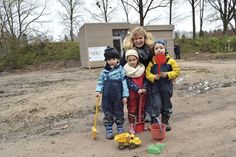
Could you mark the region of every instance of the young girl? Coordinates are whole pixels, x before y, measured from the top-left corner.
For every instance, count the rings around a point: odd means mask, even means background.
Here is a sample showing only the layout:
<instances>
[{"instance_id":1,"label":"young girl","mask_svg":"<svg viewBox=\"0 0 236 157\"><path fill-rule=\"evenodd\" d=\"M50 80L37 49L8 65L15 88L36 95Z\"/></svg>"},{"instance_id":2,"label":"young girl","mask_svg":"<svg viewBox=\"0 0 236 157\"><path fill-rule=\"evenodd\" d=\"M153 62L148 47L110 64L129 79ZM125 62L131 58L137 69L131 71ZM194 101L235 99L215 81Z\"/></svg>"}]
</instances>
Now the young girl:
<instances>
[{"instance_id":1,"label":"young girl","mask_svg":"<svg viewBox=\"0 0 236 157\"><path fill-rule=\"evenodd\" d=\"M139 26L137 27L135 27L131 32L124 43L125 44L124 47L125 50L133 49L137 50L139 59L139 62L143 64L145 67L145 69L150 61L151 61L153 54L151 50L153 43L153 38L152 34L146 31L143 27ZM150 109L149 104L146 104L145 107L145 121L148 122L150 121L149 109ZM126 54L126 52L123 52L123 55L121 59L121 64L123 67L126 63L127 62L125 58Z\"/></svg>"},{"instance_id":2,"label":"young girl","mask_svg":"<svg viewBox=\"0 0 236 157\"><path fill-rule=\"evenodd\" d=\"M157 123L156 119L159 115L161 112L162 118L162 123L166 124L166 130L170 132L171 128L169 124L169 119L172 112L172 104L170 99L171 99L173 92L173 87L172 80L177 78L178 77L180 73L180 69L175 60L171 58L167 53L166 55L166 49L164 45L163 41L157 41L154 43L153 52L154 50L154 55L151 62L149 62L148 66L146 69L146 78L151 82L150 87L150 91L149 104L151 109L149 111L150 116L151 114L152 123Z\"/></svg>"},{"instance_id":3,"label":"young girl","mask_svg":"<svg viewBox=\"0 0 236 157\"><path fill-rule=\"evenodd\" d=\"M129 128L129 132L133 134L135 133L134 124L139 119L138 114L141 109L141 121L145 120L144 119L144 110L146 99L146 95L147 81L145 81L145 67L143 64L139 62L139 57L137 51L133 49L127 50L127 51L125 55L127 62L124 67L125 72L129 89L128 109L128 119L130 124ZM141 108L139 108L140 98L141 100Z\"/></svg>"},{"instance_id":4,"label":"young girl","mask_svg":"<svg viewBox=\"0 0 236 157\"><path fill-rule=\"evenodd\" d=\"M127 83L125 77L125 72L121 65L119 65L119 54L117 50L113 48L109 47L109 48L105 49L105 53L104 53L106 64L104 68L100 74L96 88L96 96L98 97L102 94L102 108L104 113L104 117L103 121L106 131L106 138L108 139L112 139L114 138L113 129L113 123L115 122L117 126L117 133L119 134L123 132L124 115L123 108L123 104L127 104L127 99L129 95Z\"/></svg>"}]
</instances>

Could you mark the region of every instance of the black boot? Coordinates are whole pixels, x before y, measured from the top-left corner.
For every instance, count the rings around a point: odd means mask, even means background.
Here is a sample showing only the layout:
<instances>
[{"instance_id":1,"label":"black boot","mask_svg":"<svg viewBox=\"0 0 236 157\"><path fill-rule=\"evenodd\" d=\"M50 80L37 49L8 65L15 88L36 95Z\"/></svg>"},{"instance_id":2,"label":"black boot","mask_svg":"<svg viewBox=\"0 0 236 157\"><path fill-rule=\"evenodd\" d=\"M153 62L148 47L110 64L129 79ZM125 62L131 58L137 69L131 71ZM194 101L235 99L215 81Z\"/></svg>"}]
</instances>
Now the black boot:
<instances>
[{"instance_id":1,"label":"black boot","mask_svg":"<svg viewBox=\"0 0 236 157\"><path fill-rule=\"evenodd\" d=\"M172 128L171 127L169 123L169 120L170 116L167 116L163 115L162 119L162 123L166 125L166 131L171 131Z\"/></svg>"}]
</instances>

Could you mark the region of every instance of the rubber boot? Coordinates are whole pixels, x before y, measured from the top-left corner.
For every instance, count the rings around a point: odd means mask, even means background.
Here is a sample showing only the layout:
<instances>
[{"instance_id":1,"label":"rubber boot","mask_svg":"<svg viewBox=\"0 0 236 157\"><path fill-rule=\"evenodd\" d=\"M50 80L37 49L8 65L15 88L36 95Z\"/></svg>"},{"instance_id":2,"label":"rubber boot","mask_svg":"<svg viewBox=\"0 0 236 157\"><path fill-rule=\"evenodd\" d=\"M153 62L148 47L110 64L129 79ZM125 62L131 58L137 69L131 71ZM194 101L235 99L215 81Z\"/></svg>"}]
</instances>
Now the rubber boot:
<instances>
[{"instance_id":1,"label":"rubber boot","mask_svg":"<svg viewBox=\"0 0 236 157\"><path fill-rule=\"evenodd\" d=\"M163 116L162 119L162 123L166 125L166 131L171 131L172 128L171 127L169 123L169 120L170 116Z\"/></svg>"},{"instance_id":2,"label":"rubber boot","mask_svg":"<svg viewBox=\"0 0 236 157\"><path fill-rule=\"evenodd\" d=\"M129 130L130 134L135 134L134 125L132 122L129 126Z\"/></svg>"},{"instance_id":3,"label":"rubber boot","mask_svg":"<svg viewBox=\"0 0 236 157\"><path fill-rule=\"evenodd\" d=\"M112 139L114 138L113 129L112 130L112 125L107 125L106 127L105 125L106 133L106 138L111 140Z\"/></svg>"},{"instance_id":4,"label":"rubber boot","mask_svg":"<svg viewBox=\"0 0 236 157\"><path fill-rule=\"evenodd\" d=\"M117 134L120 134L124 132L123 125L117 125Z\"/></svg>"},{"instance_id":5,"label":"rubber boot","mask_svg":"<svg viewBox=\"0 0 236 157\"><path fill-rule=\"evenodd\" d=\"M150 117L149 113L146 112L145 115L145 119L144 120L146 123L151 122L151 115Z\"/></svg>"}]
</instances>

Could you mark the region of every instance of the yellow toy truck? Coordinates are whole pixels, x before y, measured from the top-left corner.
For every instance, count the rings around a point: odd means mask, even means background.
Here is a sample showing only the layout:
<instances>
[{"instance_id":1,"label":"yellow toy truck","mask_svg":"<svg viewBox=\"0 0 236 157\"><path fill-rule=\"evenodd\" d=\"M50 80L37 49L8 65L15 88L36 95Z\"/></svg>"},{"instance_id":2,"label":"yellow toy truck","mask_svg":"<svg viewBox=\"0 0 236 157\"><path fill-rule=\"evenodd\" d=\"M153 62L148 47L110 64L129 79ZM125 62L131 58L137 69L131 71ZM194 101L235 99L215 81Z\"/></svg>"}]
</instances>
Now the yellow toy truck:
<instances>
[{"instance_id":1,"label":"yellow toy truck","mask_svg":"<svg viewBox=\"0 0 236 157\"><path fill-rule=\"evenodd\" d=\"M121 150L125 149L126 145L127 146L131 149L133 149L137 147L137 146L141 144L141 141L139 137L135 137L135 135L133 134L125 133L121 133L123 134L119 134L115 136L114 140L117 142L118 142L118 148Z\"/></svg>"}]
</instances>

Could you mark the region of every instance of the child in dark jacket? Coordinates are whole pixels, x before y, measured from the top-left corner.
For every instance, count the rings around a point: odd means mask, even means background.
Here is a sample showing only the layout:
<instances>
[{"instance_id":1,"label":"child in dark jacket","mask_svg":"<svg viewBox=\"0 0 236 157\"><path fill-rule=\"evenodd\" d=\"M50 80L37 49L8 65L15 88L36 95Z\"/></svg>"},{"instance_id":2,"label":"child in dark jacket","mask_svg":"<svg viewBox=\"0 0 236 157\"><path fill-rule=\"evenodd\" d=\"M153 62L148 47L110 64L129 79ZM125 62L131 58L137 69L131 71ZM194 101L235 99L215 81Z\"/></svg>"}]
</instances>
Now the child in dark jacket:
<instances>
[{"instance_id":1,"label":"child in dark jacket","mask_svg":"<svg viewBox=\"0 0 236 157\"><path fill-rule=\"evenodd\" d=\"M102 109L104 113L104 117L103 121L106 131L106 138L108 139L112 139L114 138L113 129L113 123L116 123L117 127L117 133L119 134L123 132L124 114L123 108L123 104L127 104L127 99L129 95L127 83L125 77L125 72L121 65L119 65L119 55L118 51L114 48L108 47L110 48L105 49L105 53L104 53L106 64L104 68L101 72L98 81L96 88L96 96L99 97L102 93Z\"/></svg>"},{"instance_id":2,"label":"child in dark jacket","mask_svg":"<svg viewBox=\"0 0 236 157\"><path fill-rule=\"evenodd\" d=\"M171 128L169 124L169 119L172 112L172 104L170 99L171 99L173 92L173 87L172 80L177 78L178 77L180 73L180 69L175 60L172 58L167 54L166 53L166 49L163 42L161 41L155 41L153 49L154 55L151 62L150 61L146 69L146 78L151 82L150 87L150 91L149 104L151 108L149 114L151 115L152 123L156 123L156 117L157 119L161 113L162 121L162 123L166 124L166 130L170 132Z\"/></svg>"},{"instance_id":3,"label":"child in dark jacket","mask_svg":"<svg viewBox=\"0 0 236 157\"><path fill-rule=\"evenodd\" d=\"M134 123L137 123L139 116L138 114L141 109L141 121L143 122L144 120L144 111L146 100L146 94L147 82L145 79L145 66L141 63L139 61L139 57L137 51L133 49L129 49L131 50L126 51L125 57L127 62L124 67L125 73L126 76L129 89L128 109L128 119L130 124L129 129L130 134L135 134ZM139 104L141 103L141 108L140 108Z\"/></svg>"}]
</instances>

